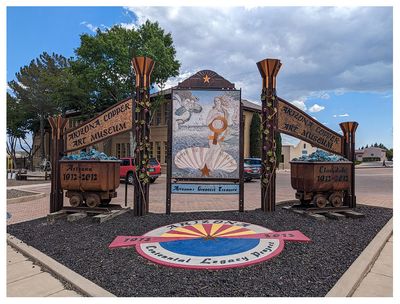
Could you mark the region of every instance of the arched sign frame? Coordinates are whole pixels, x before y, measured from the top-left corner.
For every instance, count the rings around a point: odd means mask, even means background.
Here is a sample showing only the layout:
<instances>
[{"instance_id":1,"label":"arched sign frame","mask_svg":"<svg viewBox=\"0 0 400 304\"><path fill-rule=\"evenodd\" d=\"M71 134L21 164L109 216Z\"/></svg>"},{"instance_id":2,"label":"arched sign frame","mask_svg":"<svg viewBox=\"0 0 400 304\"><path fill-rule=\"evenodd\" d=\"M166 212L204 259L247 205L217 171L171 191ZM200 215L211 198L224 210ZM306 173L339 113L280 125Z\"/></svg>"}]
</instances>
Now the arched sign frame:
<instances>
[{"instance_id":1,"label":"arched sign frame","mask_svg":"<svg viewBox=\"0 0 400 304\"><path fill-rule=\"evenodd\" d=\"M243 122L243 108L241 100L241 90L237 90L233 84L222 77L215 72L210 70L202 70L180 83L172 89L171 96L171 102L169 105L169 112L171 116L168 123L168 135L167 166L167 180L166 203L166 214L170 214L172 207L172 187L189 182L194 182L194 184L188 186L204 185L209 186L220 186L228 188L237 187L239 199L239 211L244 211L244 190L243 167L243 131L244 127ZM210 177L179 177L173 176L172 168L173 156L173 117L174 94L183 91L199 91L203 93L209 92L216 93L236 92L238 94L239 106L239 155L237 156L238 176L232 178ZM228 123L222 120L224 127ZM211 130L215 129L213 125L209 126ZM189 195L190 192L184 193ZM177 194L180 192L174 192ZM206 192L204 194L210 194Z\"/></svg>"}]
</instances>

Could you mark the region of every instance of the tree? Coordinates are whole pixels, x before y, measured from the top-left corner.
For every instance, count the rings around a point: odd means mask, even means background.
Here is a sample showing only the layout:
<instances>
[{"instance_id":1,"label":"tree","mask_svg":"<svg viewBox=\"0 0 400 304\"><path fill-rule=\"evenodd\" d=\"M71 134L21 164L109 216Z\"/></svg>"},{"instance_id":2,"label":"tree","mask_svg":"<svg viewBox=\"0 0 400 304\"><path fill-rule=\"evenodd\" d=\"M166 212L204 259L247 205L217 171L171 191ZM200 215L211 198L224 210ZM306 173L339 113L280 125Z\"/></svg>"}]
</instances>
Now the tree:
<instances>
[{"instance_id":1,"label":"tree","mask_svg":"<svg viewBox=\"0 0 400 304\"><path fill-rule=\"evenodd\" d=\"M13 168L17 167L16 166L16 148L18 139L25 136L25 131L26 127L24 124L25 120L24 113L21 109L21 106L17 99L7 92L7 128L6 126L7 138L6 147L7 153L11 158L13 162Z\"/></svg>"},{"instance_id":2,"label":"tree","mask_svg":"<svg viewBox=\"0 0 400 304\"><path fill-rule=\"evenodd\" d=\"M135 86L135 81L131 65L131 61L134 56L146 56L152 58L155 62L155 66L151 78L153 83L155 83L162 89L169 77L178 75L180 64L175 58L176 53L171 34L165 34L163 29L160 28L157 22L153 23L148 21L138 29L127 29L117 25L103 32L98 29L94 36L86 34L81 35L81 44L76 50L77 61L72 64L74 73L86 87L90 92L91 101L95 106L95 111L100 111L123 99L132 96Z\"/></svg>"},{"instance_id":3,"label":"tree","mask_svg":"<svg viewBox=\"0 0 400 304\"><path fill-rule=\"evenodd\" d=\"M74 78L70 68L71 61L60 55L54 53L50 55L44 52L37 58L31 61L29 65L22 67L16 74L16 80L12 80L8 84L12 91L13 96L18 100L20 107L20 111L26 114L23 118L25 121L25 132L30 131L34 134L40 131L40 154L41 158L45 158L44 136L48 116L58 113L64 113L67 109L79 107L86 107L85 98L87 95L84 89L81 89L78 81Z\"/></svg>"},{"instance_id":4,"label":"tree","mask_svg":"<svg viewBox=\"0 0 400 304\"><path fill-rule=\"evenodd\" d=\"M261 138L261 133L260 129L261 119L259 114L257 113L253 113L252 119L250 127L250 156L253 157L261 157L261 151L262 147Z\"/></svg>"},{"instance_id":5,"label":"tree","mask_svg":"<svg viewBox=\"0 0 400 304\"><path fill-rule=\"evenodd\" d=\"M134 95L135 87L135 79L131 62L132 58L136 56L144 56L152 58L155 62L154 69L150 79L162 90L169 77L178 76L180 64L175 58L176 53L171 34L166 34L157 22L147 21L137 29L127 29L117 25L103 32L98 29L94 36L86 34L81 35L81 44L75 51L77 59L72 65L74 73L79 80L89 90L91 103L95 106L95 111L99 112L119 101ZM158 109L160 102L151 104L150 110L152 117ZM132 133L130 137L131 155L136 144ZM110 140L106 140L105 145L106 154L111 152Z\"/></svg>"},{"instance_id":6,"label":"tree","mask_svg":"<svg viewBox=\"0 0 400 304\"><path fill-rule=\"evenodd\" d=\"M393 159L393 148L389 149L386 151L386 156L389 161L392 161Z\"/></svg>"}]
</instances>

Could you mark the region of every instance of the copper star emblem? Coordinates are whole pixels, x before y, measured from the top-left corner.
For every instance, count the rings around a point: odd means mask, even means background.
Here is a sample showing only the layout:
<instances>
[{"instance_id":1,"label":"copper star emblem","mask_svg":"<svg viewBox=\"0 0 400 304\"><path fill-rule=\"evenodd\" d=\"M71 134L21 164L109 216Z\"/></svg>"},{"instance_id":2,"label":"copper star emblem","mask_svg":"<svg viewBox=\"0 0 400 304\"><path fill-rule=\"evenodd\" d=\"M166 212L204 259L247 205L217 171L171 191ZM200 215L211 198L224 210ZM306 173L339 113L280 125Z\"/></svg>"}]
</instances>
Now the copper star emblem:
<instances>
[{"instance_id":1,"label":"copper star emblem","mask_svg":"<svg viewBox=\"0 0 400 304\"><path fill-rule=\"evenodd\" d=\"M209 83L210 78L207 74L203 77L204 83Z\"/></svg>"},{"instance_id":2,"label":"copper star emblem","mask_svg":"<svg viewBox=\"0 0 400 304\"><path fill-rule=\"evenodd\" d=\"M210 171L206 164L205 164L203 168L202 170L201 168L202 176L209 176Z\"/></svg>"}]
</instances>

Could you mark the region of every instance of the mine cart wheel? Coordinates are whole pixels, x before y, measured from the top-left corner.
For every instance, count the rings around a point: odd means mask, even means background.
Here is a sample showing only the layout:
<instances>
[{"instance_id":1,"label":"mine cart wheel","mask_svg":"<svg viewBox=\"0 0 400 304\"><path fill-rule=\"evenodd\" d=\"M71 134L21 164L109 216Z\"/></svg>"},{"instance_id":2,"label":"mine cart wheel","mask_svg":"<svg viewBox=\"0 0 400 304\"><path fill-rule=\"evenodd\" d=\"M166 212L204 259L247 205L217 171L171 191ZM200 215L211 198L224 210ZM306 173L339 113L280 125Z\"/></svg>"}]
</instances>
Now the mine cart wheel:
<instances>
[{"instance_id":1,"label":"mine cart wheel","mask_svg":"<svg viewBox=\"0 0 400 304\"><path fill-rule=\"evenodd\" d=\"M69 198L70 205L73 207L77 207L80 206L83 201L83 198L81 194L76 192L74 192Z\"/></svg>"},{"instance_id":2,"label":"mine cart wheel","mask_svg":"<svg viewBox=\"0 0 400 304\"><path fill-rule=\"evenodd\" d=\"M111 198L107 199L102 199L101 202L101 206L106 206L111 202Z\"/></svg>"},{"instance_id":3,"label":"mine cart wheel","mask_svg":"<svg viewBox=\"0 0 400 304\"><path fill-rule=\"evenodd\" d=\"M329 197L329 201L332 205L334 207L341 207L343 205L342 194L339 192L333 192Z\"/></svg>"},{"instance_id":4,"label":"mine cart wheel","mask_svg":"<svg viewBox=\"0 0 400 304\"><path fill-rule=\"evenodd\" d=\"M326 206L327 202L327 200L325 196L321 194L317 194L313 199L314 204L319 208L324 208Z\"/></svg>"},{"instance_id":5,"label":"mine cart wheel","mask_svg":"<svg viewBox=\"0 0 400 304\"><path fill-rule=\"evenodd\" d=\"M96 207L101 203L101 199L100 199L99 195L98 195L94 193L91 193L86 195L86 205L91 208L95 208Z\"/></svg>"},{"instance_id":6,"label":"mine cart wheel","mask_svg":"<svg viewBox=\"0 0 400 304\"><path fill-rule=\"evenodd\" d=\"M307 206L312 202L309 200L300 199L301 206Z\"/></svg>"}]
</instances>

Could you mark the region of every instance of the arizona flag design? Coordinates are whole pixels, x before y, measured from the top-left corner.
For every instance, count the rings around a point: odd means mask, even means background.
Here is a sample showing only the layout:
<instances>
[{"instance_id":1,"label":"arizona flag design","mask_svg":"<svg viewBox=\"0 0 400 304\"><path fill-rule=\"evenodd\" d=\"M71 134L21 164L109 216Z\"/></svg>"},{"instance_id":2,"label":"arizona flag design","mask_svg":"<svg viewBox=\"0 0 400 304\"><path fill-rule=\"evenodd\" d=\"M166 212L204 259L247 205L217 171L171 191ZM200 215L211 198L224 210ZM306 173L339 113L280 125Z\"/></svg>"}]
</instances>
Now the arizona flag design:
<instances>
[{"instance_id":1,"label":"arizona flag design","mask_svg":"<svg viewBox=\"0 0 400 304\"><path fill-rule=\"evenodd\" d=\"M247 223L225 220L199 220L174 224L158 228L141 236L117 236L108 248L126 247L135 246L139 254L153 262L169 266L194 269L219 269L246 266L261 262L271 258L280 253L283 249L285 241L310 242L309 238L297 230L289 231L273 231L263 227Z\"/></svg>"}]
</instances>

